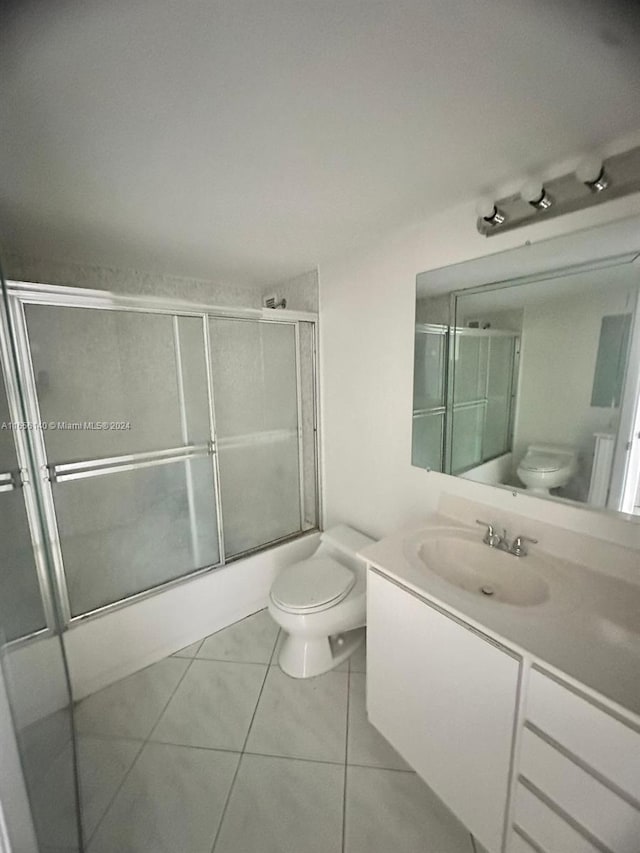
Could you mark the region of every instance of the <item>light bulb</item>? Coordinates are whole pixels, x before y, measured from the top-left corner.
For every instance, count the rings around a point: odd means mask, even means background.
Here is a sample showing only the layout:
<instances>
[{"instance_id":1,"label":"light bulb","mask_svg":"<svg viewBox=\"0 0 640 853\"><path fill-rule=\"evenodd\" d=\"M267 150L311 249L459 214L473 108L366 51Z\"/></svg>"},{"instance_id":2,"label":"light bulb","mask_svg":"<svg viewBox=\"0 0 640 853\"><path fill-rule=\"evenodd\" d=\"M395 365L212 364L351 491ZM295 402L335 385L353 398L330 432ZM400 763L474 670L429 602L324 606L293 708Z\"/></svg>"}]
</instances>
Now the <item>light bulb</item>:
<instances>
[{"instance_id":1,"label":"light bulb","mask_svg":"<svg viewBox=\"0 0 640 853\"><path fill-rule=\"evenodd\" d=\"M609 179L605 172L602 160L595 155L589 155L582 160L578 165L575 173L578 180L589 188L593 192L599 192L605 189L609 186Z\"/></svg>"},{"instance_id":2,"label":"light bulb","mask_svg":"<svg viewBox=\"0 0 640 853\"><path fill-rule=\"evenodd\" d=\"M543 210L548 208L554 203L546 192L541 181L532 178L525 183L521 191L521 198L535 208L539 210Z\"/></svg>"},{"instance_id":3,"label":"light bulb","mask_svg":"<svg viewBox=\"0 0 640 853\"><path fill-rule=\"evenodd\" d=\"M479 218L483 219L484 221L493 226L501 224L505 221L506 217L504 213L498 209L494 201L488 197L484 197L478 201L476 208L476 212Z\"/></svg>"}]
</instances>

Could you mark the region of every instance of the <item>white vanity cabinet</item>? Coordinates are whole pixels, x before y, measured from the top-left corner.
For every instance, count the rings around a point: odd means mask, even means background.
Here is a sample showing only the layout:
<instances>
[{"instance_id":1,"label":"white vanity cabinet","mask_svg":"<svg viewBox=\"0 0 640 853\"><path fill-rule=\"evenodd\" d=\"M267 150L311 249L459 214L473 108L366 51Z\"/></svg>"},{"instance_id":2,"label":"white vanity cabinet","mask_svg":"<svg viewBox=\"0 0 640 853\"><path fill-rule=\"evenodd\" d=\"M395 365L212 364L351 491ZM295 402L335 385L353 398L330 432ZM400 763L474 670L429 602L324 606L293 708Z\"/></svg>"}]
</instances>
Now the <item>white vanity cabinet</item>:
<instances>
[{"instance_id":1,"label":"white vanity cabinet","mask_svg":"<svg viewBox=\"0 0 640 853\"><path fill-rule=\"evenodd\" d=\"M598 853L603 850L613 853L640 853L640 731L632 720L618 715L534 665L529 673L524 710L524 723L518 751L509 853L519 851L524 840L547 853Z\"/></svg>"},{"instance_id":2,"label":"white vanity cabinet","mask_svg":"<svg viewBox=\"0 0 640 853\"><path fill-rule=\"evenodd\" d=\"M521 659L482 634L470 629L423 599L370 569L368 575L367 709L370 720L490 853L498 853L502 850Z\"/></svg>"}]
</instances>

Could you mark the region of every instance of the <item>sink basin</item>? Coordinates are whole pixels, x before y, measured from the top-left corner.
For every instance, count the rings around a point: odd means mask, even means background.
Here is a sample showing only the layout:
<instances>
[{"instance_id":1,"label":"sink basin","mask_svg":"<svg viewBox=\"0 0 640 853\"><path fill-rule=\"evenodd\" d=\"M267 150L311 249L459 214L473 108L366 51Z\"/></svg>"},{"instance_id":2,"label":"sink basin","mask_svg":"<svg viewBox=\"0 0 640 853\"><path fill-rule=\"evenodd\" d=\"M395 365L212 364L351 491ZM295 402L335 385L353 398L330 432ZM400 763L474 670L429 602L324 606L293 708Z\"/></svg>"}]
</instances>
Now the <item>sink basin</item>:
<instances>
[{"instance_id":1,"label":"sink basin","mask_svg":"<svg viewBox=\"0 0 640 853\"><path fill-rule=\"evenodd\" d=\"M430 531L423 531L405 543L405 555L411 564L420 569L426 569L453 586L487 600L522 607L541 605L549 599L549 586L541 575L544 571L544 562L533 553L523 557L517 557L484 544L480 535L470 531L454 529L435 529Z\"/></svg>"}]
</instances>

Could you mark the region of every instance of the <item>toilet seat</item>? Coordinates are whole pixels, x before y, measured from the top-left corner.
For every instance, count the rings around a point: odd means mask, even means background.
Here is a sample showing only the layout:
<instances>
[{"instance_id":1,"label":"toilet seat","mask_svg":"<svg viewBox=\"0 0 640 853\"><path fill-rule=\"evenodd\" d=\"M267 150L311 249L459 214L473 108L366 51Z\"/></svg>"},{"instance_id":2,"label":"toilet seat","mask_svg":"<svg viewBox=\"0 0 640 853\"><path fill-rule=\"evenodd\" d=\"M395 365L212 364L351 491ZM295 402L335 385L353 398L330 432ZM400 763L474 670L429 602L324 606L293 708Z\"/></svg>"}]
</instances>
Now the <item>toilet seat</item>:
<instances>
[{"instance_id":1,"label":"toilet seat","mask_svg":"<svg viewBox=\"0 0 640 853\"><path fill-rule=\"evenodd\" d=\"M558 471L567 464L568 460L555 454L539 452L528 452L521 462L519 467L524 470L548 473Z\"/></svg>"},{"instance_id":2,"label":"toilet seat","mask_svg":"<svg viewBox=\"0 0 640 853\"><path fill-rule=\"evenodd\" d=\"M282 571L272 586L270 596L273 603L278 607L290 613L308 614L324 610L342 601L352 589L356 581L354 573L344 566L328 556L318 556L296 563Z\"/></svg>"}]
</instances>

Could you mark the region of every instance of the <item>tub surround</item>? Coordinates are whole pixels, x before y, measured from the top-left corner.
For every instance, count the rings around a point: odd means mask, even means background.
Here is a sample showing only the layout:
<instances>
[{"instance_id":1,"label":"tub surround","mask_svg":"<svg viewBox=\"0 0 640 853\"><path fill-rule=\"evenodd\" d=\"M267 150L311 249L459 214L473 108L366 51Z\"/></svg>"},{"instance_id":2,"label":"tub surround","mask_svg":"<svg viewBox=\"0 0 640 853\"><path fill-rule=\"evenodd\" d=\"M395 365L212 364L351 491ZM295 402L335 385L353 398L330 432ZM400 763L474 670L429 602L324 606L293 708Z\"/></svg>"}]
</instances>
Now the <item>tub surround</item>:
<instances>
[{"instance_id":1,"label":"tub surround","mask_svg":"<svg viewBox=\"0 0 640 853\"><path fill-rule=\"evenodd\" d=\"M636 676L640 667L640 552L510 513L499 512L471 501L445 496L437 512L422 523L407 526L363 551L362 555L369 564L397 583L423 597L520 655L532 658L636 716L640 723L640 682ZM508 605L462 591L426 569L420 570L411 564L404 553L404 543L421 530L455 528L469 530L472 526L480 542L484 531L474 523L477 518L495 522L498 529L505 527L511 536L522 534L538 539L539 544L531 546L532 552L552 555L558 563L559 570L556 578L547 578L550 590L549 600L537 606L525 607ZM526 563L527 557L513 557L513 572Z\"/></svg>"}]
</instances>

